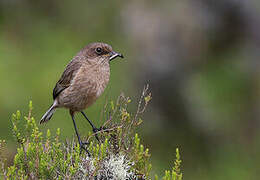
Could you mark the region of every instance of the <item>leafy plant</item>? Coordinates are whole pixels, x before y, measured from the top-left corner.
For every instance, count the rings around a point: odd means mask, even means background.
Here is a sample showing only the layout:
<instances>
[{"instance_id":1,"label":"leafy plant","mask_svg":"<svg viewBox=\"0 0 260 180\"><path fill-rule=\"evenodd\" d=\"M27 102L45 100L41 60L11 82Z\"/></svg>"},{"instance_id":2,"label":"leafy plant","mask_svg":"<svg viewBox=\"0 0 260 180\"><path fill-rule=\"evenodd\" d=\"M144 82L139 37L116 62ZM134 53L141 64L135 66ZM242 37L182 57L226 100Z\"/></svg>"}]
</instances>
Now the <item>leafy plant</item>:
<instances>
[{"instance_id":1,"label":"leafy plant","mask_svg":"<svg viewBox=\"0 0 260 180\"><path fill-rule=\"evenodd\" d=\"M132 100L121 93L116 102L112 101L106 104L104 108L104 116L106 115L105 121L102 127L102 130L94 134L90 132L86 139L89 143L88 148L90 156L84 151L81 152L78 142L73 141L60 142L60 135L61 131L59 127L53 135L48 129L45 136L39 129L35 120L32 116L32 102L29 103L29 114L23 118L26 122L24 127L21 118L21 114L18 110L12 117L12 121L13 127L12 132L18 144L17 152L14 158L13 165L6 167L5 159L2 153L6 145L5 141L0 141L0 158L2 166L2 174L4 179L96 179L149 179L151 170L150 155L149 150L142 145L139 137L135 130L142 122L140 116L145 110L148 104L151 99L151 95L148 91L148 86L146 86L143 91L139 100L137 110L134 114L128 112L128 107ZM168 180L168 179L181 180L182 176L180 169L181 160L178 149L176 151L176 159L172 171L166 171L163 179ZM97 134L100 140L98 141L94 138Z\"/></svg>"}]
</instances>

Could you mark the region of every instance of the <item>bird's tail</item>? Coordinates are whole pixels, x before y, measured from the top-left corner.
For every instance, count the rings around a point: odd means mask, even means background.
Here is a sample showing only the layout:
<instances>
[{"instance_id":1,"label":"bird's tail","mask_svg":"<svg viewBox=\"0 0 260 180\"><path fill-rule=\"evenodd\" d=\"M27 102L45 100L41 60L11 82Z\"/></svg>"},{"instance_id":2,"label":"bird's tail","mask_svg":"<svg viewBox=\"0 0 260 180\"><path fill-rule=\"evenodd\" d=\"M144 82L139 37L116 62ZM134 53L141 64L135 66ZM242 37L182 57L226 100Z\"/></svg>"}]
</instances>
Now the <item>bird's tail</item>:
<instances>
[{"instance_id":1,"label":"bird's tail","mask_svg":"<svg viewBox=\"0 0 260 180\"><path fill-rule=\"evenodd\" d=\"M41 124L45 123L49 121L53 115L53 114L56 110L56 106L57 108L56 103L55 101L53 104L42 117L40 121L40 125Z\"/></svg>"}]
</instances>

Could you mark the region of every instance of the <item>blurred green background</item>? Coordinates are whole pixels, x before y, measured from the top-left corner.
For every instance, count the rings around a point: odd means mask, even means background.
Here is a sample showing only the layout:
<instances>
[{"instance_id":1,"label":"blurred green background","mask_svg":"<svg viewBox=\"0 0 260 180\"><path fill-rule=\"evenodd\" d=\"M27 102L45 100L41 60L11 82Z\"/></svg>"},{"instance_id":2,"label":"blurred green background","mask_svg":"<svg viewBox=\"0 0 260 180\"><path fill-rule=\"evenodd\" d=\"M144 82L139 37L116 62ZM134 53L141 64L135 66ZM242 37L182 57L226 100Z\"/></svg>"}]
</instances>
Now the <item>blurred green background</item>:
<instances>
[{"instance_id":1,"label":"blurred green background","mask_svg":"<svg viewBox=\"0 0 260 180\"><path fill-rule=\"evenodd\" d=\"M258 179L260 143L259 121L260 113L260 74L259 70L260 44L260 3L256 1L219 0L215 2L208 0L186 0L182 1L168 0L157 1L145 0L122 1L56 0L0 0L0 114L1 118L0 137L7 140L11 155L15 150L15 143L12 137L10 116L18 109L26 113L29 100L33 100L34 108L34 116L38 121L52 102L52 90L68 62L82 47L91 42L102 41L112 45L115 50L124 54L126 61L118 60L112 62L111 81L102 97L90 108L86 111L89 117L98 125L102 123L100 114L106 101L117 97L122 91L136 100L145 84L150 83L153 99L144 117L144 122L140 130L144 138L144 144L151 150L152 156L153 171L159 174L164 174L163 170L172 166L176 146L180 148L183 161L183 171L185 179L205 179L218 180L222 179L251 180ZM66 110L60 109L55 114L52 120L41 127L44 131L48 128L54 130L59 127L63 130L63 138L73 138L74 132L70 116ZM91 129L81 116L77 116L77 121L81 134L86 134Z\"/></svg>"}]
</instances>

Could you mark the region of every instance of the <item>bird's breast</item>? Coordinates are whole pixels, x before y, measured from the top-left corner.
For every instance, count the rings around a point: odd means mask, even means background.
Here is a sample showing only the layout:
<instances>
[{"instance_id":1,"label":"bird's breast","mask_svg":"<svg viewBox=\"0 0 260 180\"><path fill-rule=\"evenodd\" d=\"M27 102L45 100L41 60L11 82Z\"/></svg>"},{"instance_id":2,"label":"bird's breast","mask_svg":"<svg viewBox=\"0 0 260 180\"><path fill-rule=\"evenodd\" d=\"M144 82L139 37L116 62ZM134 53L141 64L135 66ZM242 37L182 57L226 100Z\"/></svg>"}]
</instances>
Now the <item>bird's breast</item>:
<instances>
[{"instance_id":1,"label":"bird's breast","mask_svg":"<svg viewBox=\"0 0 260 180\"><path fill-rule=\"evenodd\" d=\"M88 104L92 104L104 91L109 81L110 75L110 70L109 65L105 66L90 66L92 67L87 66L83 66L77 74L77 76L74 83L78 91L80 91L80 96L86 97L85 98Z\"/></svg>"},{"instance_id":2,"label":"bird's breast","mask_svg":"<svg viewBox=\"0 0 260 180\"><path fill-rule=\"evenodd\" d=\"M69 87L64 90L59 96L58 98L59 104L61 107L65 107L70 109L74 111L80 111L88 107L94 103L97 99L104 91L109 81L110 75L110 68L108 62L107 64L100 66L94 65L82 65L76 74L71 83Z\"/></svg>"}]
</instances>

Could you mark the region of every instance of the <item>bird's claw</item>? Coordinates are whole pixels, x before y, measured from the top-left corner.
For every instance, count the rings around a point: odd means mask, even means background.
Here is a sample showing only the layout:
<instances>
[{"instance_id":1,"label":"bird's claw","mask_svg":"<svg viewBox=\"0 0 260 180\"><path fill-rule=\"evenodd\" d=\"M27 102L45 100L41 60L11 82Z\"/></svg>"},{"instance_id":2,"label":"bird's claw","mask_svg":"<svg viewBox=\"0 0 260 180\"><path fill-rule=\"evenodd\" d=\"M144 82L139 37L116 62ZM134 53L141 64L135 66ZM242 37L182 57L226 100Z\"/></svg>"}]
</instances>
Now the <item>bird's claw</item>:
<instances>
[{"instance_id":1,"label":"bird's claw","mask_svg":"<svg viewBox=\"0 0 260 180\"><path fill-rule=\"evenodd\" d=\"M100 126L102 127L98 128L94 127L93 130L94 133L97 140L99 141L99 139L97 133L101 131L106 129L107 128Z\"/></svg>"},{"instance_id":2,"label":"bird's claw","mask_svg":"<svg viewBox=\"0 0 260 180\"><path fill-rule=\"evenodd\" d=\"M88 142L81 142L80 145L82 146L91 144Z\"/></svg>"},{"instance_id":3,"label":"bird's claw","mask_svg":"<svg viewBox=\"0 0 260 180\"><path fill-rule=\"evenodd\" d=\"M88 155L89 157L90 155L90 154L86 147L84 146L91 144L88 142L80 142L80 155L82 153L82 149L85 150Z\"/></svg>"},{"instance_id":4,"label":"bird's claw","mask_svg":"<svg viewBox=\"0 0 260 180\"><path fill-rule=\"evenodd\" d=\"M93 132L96 133L102 130L102 126L101 128L95 128L97 127L93 128Z\"/></svg>"}]
</instances>

